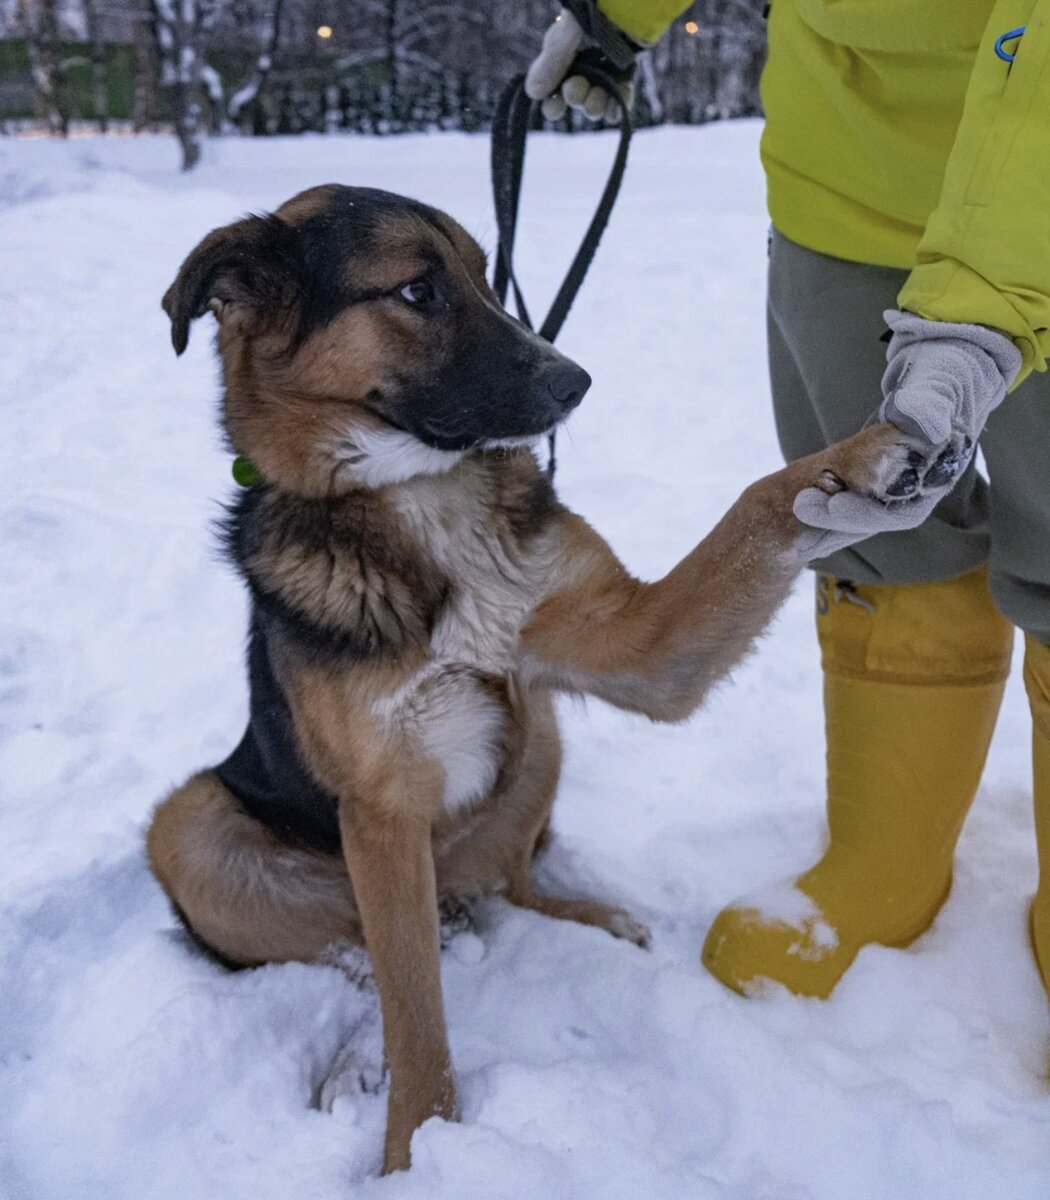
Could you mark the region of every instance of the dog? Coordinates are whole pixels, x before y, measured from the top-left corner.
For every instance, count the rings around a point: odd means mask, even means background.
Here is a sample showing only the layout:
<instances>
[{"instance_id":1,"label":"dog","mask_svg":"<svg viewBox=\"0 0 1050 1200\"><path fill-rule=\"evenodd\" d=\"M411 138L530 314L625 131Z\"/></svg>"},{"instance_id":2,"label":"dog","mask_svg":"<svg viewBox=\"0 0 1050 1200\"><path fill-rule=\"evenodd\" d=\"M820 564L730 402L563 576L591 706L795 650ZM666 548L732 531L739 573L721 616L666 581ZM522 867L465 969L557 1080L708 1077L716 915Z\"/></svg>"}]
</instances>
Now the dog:
<instances>
[{"instance_id":1,"label":"dog","mask_svg":"<svg viewBox=\"0 0 1050 1200\"><path fill-rule=\"evenodd\" d=\"M176 352L183 353L195 318L215 314L224 384L222 423L231 449L253 465L255 482L244 489L225 520L225 548L251 593L250 722L243 741L223 764L195 774L157 807L147 835L151 868L192 935L232 966L323 960L339 945L366 946L379 995L389 1090L383 1172L409 1167L412 1131L432 1115L454 1119L458 1107L439 984L439 907L494 893L537 913L592 925L644 947L647 930L624 911L592 900L540 894L529 876L534 854L546 841L561 759L554 695L593 696L660 722L687 719L761 634L803 566L792 499L806 487L898 498L921 484L917 447L892 426L879 425L750 485L711 533L659 583L638 582L583 519L560 503L532 445L567 418L591 385L587 372L505 313L487 283L484 252L453 219L424 204L376 190L329 185L302 192L269 215L252 216L210 233L187 258L163 300Z\"/></svg>"}]
</instances>

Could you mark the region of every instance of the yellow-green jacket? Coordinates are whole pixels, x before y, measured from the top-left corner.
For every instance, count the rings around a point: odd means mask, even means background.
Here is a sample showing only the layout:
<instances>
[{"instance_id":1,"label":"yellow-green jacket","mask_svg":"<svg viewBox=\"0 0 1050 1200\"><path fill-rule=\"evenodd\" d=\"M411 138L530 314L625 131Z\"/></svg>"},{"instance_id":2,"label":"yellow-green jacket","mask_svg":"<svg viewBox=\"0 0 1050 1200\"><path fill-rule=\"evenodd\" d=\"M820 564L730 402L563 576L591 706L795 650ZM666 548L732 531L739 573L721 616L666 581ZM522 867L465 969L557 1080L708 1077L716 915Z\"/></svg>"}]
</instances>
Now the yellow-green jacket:
<instances>
[{"instance_id":1,"label":"yellow-green jacket","mask_svg":"<svg viewBox=\"0 0 1050 1200\"><path fill-rule=\"evenodd\" d=\"M772 223L787 237L814 250L850 260L912 269L899 298L900 306L930 319L985 324L1010 334L1024 357L1022 375L1045 368L1050 352L1050 0L772 0L769 27L769 58L761 83L766 122L762 145ZM641 41L653 42L685 7L679 0L598 0L603 13ZM1026 33L1006 48L1017 56L1011 67L994 54L997 37L1024 24Z\"/></svg>"}]
</instances>

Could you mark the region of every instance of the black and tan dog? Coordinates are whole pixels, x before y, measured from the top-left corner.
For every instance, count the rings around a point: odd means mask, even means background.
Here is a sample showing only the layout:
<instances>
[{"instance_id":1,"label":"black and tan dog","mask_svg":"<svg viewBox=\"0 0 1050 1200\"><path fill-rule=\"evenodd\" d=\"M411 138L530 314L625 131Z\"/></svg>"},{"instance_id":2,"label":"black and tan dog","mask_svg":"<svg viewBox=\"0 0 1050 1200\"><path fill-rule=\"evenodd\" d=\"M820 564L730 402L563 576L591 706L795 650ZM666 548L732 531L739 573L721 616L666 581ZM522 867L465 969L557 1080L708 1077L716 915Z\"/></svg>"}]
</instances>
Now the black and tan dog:
<instances>
[{"instance_id":1,"label":"black and tan dog","mask_svg":"<svg viewBox=\"0 0 1050 1200\"><path fill-rule=\"evenodd\" d=\"M528 443L563 420L590 386L586 373L506 315L487 286L483 252L452 219L424 205L378 191L326 185L299 195L270 216L249 218L211 233L190 256L164 299L177 352L185 348L191 321L209 310L217 317L225 386L222 420L232 448L255 464L260 480L243 493L228 521L228 549L252 593L251 725L226 763L195 775L159 806L148 835L150 863L179 913L199 938L235 965L318 958L345 940L367 946L380 996L390 1088L384 1169L407 1167L412 1132L427 1116L457 1112L439 980L439 901L494 893L541 913L594 925L642 944L646 931L623 912L593 901L539 895L529 879L532 859L547 830L561 763L553 693L589 694L660 721L682 721L742 656L779 606L800 568L792 500L806 486L898 496L911 448L892 426L878 426L749 487L716 528L664 580L648 585L633 578L589 525L558 502Z\"/></svg>"}]
</instances>

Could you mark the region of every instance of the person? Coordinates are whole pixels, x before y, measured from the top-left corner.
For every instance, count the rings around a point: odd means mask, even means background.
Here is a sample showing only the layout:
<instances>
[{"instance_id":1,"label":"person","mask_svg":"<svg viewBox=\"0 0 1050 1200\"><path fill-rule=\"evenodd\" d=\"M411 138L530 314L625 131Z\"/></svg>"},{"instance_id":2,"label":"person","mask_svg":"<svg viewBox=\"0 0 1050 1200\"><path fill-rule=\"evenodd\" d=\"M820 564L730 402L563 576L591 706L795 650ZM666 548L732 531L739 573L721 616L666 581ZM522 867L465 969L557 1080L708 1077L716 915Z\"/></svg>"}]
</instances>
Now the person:
<instances>
[{"instance_id":1,"label":"person","mask_svg":"<svg viewBox=\"0 0 1050 1200\"><path fill-rule=\"evenodd\" d=\"M865 944L907 945L929 927L950 891L955 844L979 783L1009 668L1014 626L1027 637L1024 676L1033 722L1034 808L1041 877L1029 910L1031 940L1044 985L1050 994L1050 383L1045 373L1050 346L1050 0L910 0L868 5L832 0L774 0L768 15L769 52L760 87L766 118L761 147L772 223L768 291L768 354L776 427L785 457L796 459L856 431L875 414L934 442L954 431L968 454L979 438L988 478L970 461L954 489L917 526L869 523L876 535L844 549L830 539L817 566L817 624L824 676L828 843L821 860L795 880L771 885L721 911L707 935L702 960L717 978L744 995L770 979L801 995L827 997ZM574 55L588 42L640 49L655 42L685 6L675 0L573 0L550 30L527 76L527 90L555 117L567 103L594 117L609 111L608 97L571 72ZM815 528L860 530L830 507L801 511L797 514Z\"/></svg>"}]
</instances>

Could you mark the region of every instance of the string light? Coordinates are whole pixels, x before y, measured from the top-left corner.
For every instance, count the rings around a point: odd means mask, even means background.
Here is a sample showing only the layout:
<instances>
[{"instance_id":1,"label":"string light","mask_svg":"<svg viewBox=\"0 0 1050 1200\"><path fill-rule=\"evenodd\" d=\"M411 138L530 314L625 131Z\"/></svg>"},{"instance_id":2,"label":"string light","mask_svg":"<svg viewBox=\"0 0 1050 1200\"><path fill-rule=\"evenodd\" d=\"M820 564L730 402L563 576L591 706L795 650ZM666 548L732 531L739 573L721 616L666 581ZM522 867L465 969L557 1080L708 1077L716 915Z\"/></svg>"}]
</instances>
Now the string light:
<instances>
[{"instance_id":1,"label":"string light","mask_svg":"<svg viewBox=\"0 0 1050 1200\"><path fill-rule=\"evenodd\" d=\"M333 34L333 31L331 27L327 25L322 25L315 31L318 37L323 40L327 40L331 38Z\"/></svg>"},{"instance_id":2,"label":"string light","mask_svg":"<svg viewBox=\"0 0 1050 1200\"><path fill-rule=\"evenodd\" d=\"M688 35L696 35L699 31L699 25L694 21L690 20L685 23L684 28Z\"/></svg>"}]
</instances>

